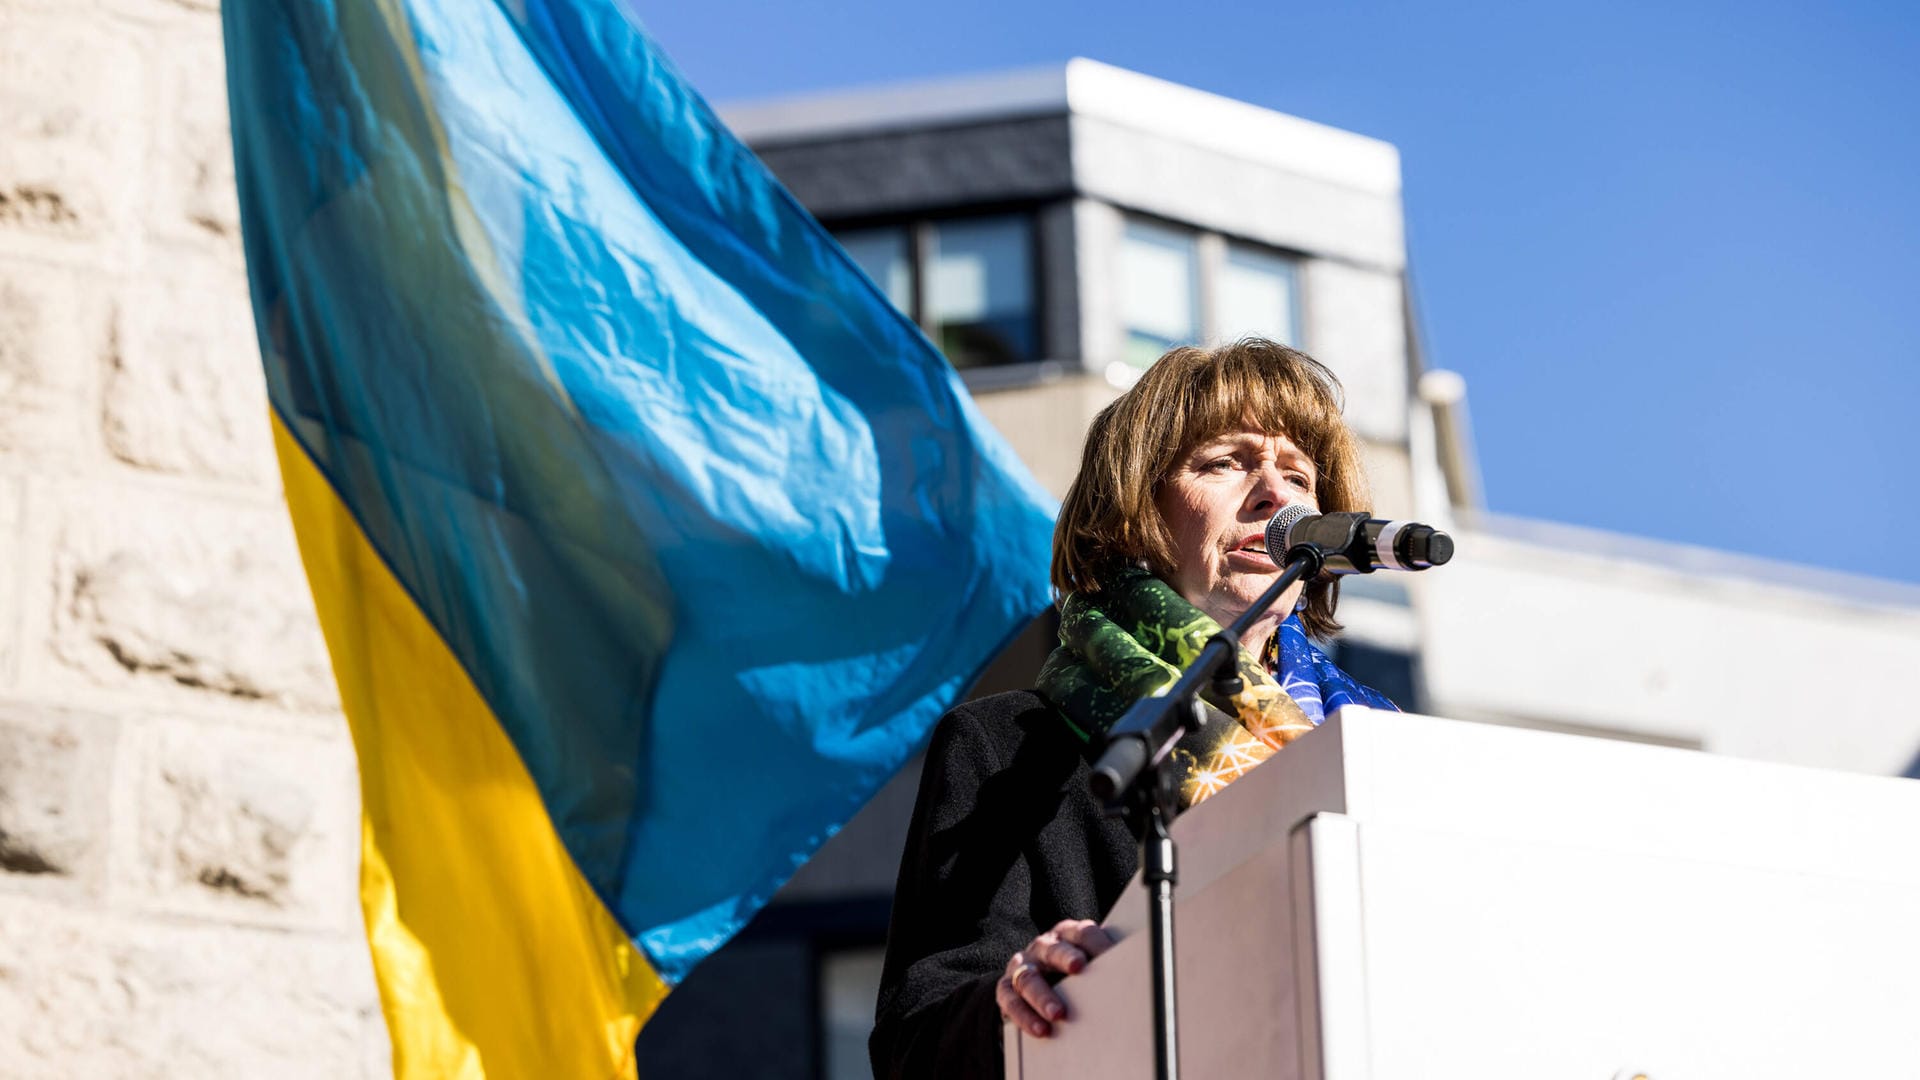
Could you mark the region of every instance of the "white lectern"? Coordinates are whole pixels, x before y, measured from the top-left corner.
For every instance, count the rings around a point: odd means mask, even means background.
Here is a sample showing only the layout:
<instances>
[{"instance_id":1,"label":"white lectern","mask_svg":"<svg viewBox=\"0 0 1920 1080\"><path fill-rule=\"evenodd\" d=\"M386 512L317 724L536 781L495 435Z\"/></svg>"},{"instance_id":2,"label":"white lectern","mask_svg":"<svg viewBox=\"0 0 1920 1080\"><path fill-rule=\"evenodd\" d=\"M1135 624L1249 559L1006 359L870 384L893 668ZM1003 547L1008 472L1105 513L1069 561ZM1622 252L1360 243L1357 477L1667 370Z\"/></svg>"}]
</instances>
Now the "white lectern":
<instances>
[{"instance_id":1,"label":"white lectern","mask_svg":"<svg viewBox=\"0 0 1920 1080\"><path fill-rule=\"evenodd\" d=\"M1182 1077L1191 1080L1237 1077L1369 1080L1709 1080L1920 1077L1920 781L1831 773L1658 747L1348 708L1176 823L1180 852L1176 929ZM1060 988L1071 1016L1045 1041L1005 1028L1009 1078L1151 1078L1153 1065L1144 895L1136 880L1107 921L1122 942Z\"/></svg>"}]
</instances>

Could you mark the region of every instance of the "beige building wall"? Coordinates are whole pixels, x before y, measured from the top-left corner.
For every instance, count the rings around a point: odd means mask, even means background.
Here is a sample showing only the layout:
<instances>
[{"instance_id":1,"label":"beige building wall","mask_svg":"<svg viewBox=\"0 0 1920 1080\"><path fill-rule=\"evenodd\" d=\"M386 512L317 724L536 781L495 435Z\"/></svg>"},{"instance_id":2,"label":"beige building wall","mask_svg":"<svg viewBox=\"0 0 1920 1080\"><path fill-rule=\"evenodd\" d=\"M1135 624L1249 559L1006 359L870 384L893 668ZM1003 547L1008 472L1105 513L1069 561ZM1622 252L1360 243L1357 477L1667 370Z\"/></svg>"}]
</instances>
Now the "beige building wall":
<instances>
[{"instance_id":1,"label":"beige building wall","mask_svg":"<svg viewBox=\"0 0 1920 1080\"><path fill-rule=\"evenodd\" d=\"M0 0L0 1076L387 1076L388 1056L356 903L358 808L353 756L279 491L239 244L217 7L193 0Z\"/></svg>"},{"instance_id":2,"label":"beige building wall","mask_svg":"<svg viewBox=\"0 0 1920 1080\"><path fill-rule=\"evenodd\" d=\"M1666 742L1744 758L1884 775L1911 769L1920 753L1920 711L1912 705L1911 672L1920 655L1920 588L1563 526L1481 515L1457 531L1458 553L1445 572L1423 575L1419 611L1428 694L1437 715Z\"/></svg>"}]
</instances>

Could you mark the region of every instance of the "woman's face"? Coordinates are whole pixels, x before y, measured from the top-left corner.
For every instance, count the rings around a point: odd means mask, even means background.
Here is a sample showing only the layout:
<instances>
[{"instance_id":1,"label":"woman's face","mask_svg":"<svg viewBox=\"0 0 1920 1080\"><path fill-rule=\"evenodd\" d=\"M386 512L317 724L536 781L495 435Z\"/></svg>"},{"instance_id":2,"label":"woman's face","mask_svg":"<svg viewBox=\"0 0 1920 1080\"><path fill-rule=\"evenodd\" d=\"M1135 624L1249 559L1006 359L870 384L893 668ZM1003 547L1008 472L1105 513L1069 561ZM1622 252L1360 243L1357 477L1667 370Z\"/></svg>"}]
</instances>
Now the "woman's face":
<instances>
[{"instance_id":1,"label":"woman's face","mask_svg":"<svg viewBox=\"0 0 1920 1080\"><path fill-rule=\"evenodd\" d=\"M1175 564L1170 582L1178 593L1225 626L1243 613L1279 576L1279 567L1266 550L1264 528L1273 515L1287 505L1300 503L1318 511L1315 489L1318 478L1313 462L1285 435L1249 429L1230 433L1198 444L1183 454L1156 493L1156 504L1172 535ZM1292 610L1303 586L1296 583L1246 638L1254 651Z\"/></svg>"}]
</instances>

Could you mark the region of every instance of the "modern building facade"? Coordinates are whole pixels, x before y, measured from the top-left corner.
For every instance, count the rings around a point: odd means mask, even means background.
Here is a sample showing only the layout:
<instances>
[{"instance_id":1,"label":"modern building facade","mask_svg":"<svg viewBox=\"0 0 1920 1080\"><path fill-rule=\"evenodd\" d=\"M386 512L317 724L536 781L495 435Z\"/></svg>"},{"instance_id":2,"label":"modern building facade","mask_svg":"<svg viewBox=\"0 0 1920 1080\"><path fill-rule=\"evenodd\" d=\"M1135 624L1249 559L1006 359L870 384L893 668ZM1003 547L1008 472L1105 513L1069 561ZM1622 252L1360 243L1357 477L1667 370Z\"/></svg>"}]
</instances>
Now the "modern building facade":
<instances>
[{"instance_id":1,"label":"modern building facade","mask_svg":"<svg viewBox=\"0 0 1920 1080\"><path fill-rule=\"evenodd\" d=\"M1449 526L1460 543L1455 563L1432 575L1349 579L1343 592L1340 661L1409 709L1466 719L1653 742L1811 765L1893 774L1909 768L1920 748L1920 715L1896 708L1905 661L1920 659L1920 590L1493 514L1484 511L1460 378L1425 368L1409 290L1398 155L1390 144L1082 59L1035 71L742 104L722 113L806 207L827 225L882 292L948 354L984 412L1056 496L1072 481L1088 421L1169 345L1261 335L1301 347L1336 371L1347 391L1349 423L1362 436L1378 512ZM918 770L908 769L806 867L746 935L678 990L642 1043L643 1061L738 1068L764 1077L861 1076L888 901ZM810 1051L789 1062L729 1061L718 1031L733 1022L773 1022ZM984 676L977 692L1027 684L1052 641L1045 619ZM1848 657L1850 677L1835 682L1780 677L1809 667L1811 650Z\"/></svg>"},{"instance_id":2,"label":"modern building facade","mask_svg":"<svg viewBox=\"0 0 1920 1080\"><path fill-rule=\"evenodd\" d=\"M1409 323L1397 152L1385 143L1096 63L1076 60L1045 70L737 107L725 116L803 203L826 223L889 299L916 319L961 371L982 411L1006 434L1044 486L1061 495L1077 470L1085 425L1144 368L1172 345L1259 335L1303 347L1332 366L1348 390L1349 420L1363 438L1379 506L1413 508L1418 442L1408 402L1419 364ZM1351 642L1407 650L1411 628L1404 582L1355 582Z\"/></svg>"}]
</instances>

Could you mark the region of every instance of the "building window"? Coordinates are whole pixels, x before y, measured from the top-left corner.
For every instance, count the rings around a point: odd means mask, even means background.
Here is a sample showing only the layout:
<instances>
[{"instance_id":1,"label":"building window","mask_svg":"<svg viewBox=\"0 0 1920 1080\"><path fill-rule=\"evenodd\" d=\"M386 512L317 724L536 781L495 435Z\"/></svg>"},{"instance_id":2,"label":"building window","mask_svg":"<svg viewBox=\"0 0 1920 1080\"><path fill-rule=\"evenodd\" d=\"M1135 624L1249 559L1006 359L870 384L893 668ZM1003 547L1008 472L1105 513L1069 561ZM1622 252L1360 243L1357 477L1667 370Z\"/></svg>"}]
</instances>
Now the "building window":
<instances>
[{"instance_id":1,"label":"building window","mask_svg":"<svg viewBox=\"0 0 1920 1080\"><path fill-rule=\"evenodd\" d=\"M1280 255L1237 243L1228 243L1216 278L1213 337L1224 342L1251 336L1262 337L1285 344L1297 344L1296 323L1296 281L1294 261Z\"/></svg>"},{"instance_id":2,"label":"building window","mask_svg":"<svg viewBox=\"0 0 1920 1080\"><path fill-rule=\"evenodd\" d=\"M839 230L833 235L895 306L915 320L958 369L1029 363L1039 360L1039 330L1032 216L1012 214L935 220L882 227Z\"/></svg>"},{"instance_id":3,"label":"building window","mask_svg":"<svg viewBox=\"0 0 1920 1080\"><path fill-rule=\"evenodd\" d=\"M1143 369L1172 346L1193 343L1200 338L1198 291L1199 279L1196 241L1193 233L1131 220L1126 224L1121 255L1122 299L1126 330L1125 361Z\"/></svg>"},{"instance_id":4,"label":"building window","mask_svg":"<svg viewBox=\"0 0 1920 1080\"><path fill-rule=\"evenodd\" d=\"M875 1003L878 999L884 956L882 947L830 950L821 957L818 995L823 1033L824 1080L866 1080L873 1075L868 1052L868 1039L874 1024Z\"/></svg>"},{"instance_id":5,"label":"building window","mask_svg":"<svg viewBox=\"0 0 1920 1080\"><path fill-rule=\"evenodd\" d=\"M1171 347L1204 342L1225 342L1256 335L1286 344L1299 344L1297 268L1295 260L1281 252L1175 226L1140 220L1127 220L1123 231L1120 264L1120 292L1126 336L1124 361L1134 369L1145 368Z\"/></svg>"},{"instance_id":6,"label":"building window","mask_svg":"<svg viewBox=\"0 0 1920 1080\"><path fill-rule=\"evenodd\" d=\"M997 217L935 223L931 230L928 257L927 316L921 321L956 367L965 368L1036 360L1030 229L1026 218Z\"/></svg>"},{"instance_id":7,"label":"building window","mask_svg":"<svg viewBox=\"0 0 1920 1080\"><path fill-rule=\"evenodd\" d=\"M852 259L881 290L897 309L912 314L912 274L908 234L904 228L890 227L842 231L834 235Z\"/></svg>"}]
</instances>

